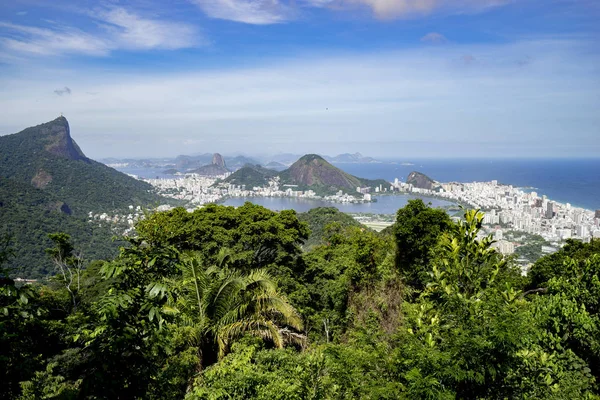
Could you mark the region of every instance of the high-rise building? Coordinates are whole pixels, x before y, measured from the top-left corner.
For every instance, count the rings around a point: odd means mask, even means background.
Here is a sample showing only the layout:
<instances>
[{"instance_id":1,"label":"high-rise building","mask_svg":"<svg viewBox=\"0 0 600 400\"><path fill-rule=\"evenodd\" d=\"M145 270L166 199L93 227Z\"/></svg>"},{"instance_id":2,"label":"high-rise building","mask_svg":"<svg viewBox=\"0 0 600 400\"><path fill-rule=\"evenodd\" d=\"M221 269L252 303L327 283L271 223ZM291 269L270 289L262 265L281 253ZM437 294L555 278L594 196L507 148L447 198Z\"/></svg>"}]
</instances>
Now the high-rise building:
<instances>
[{"instance_id":1,"label":"high-rise building","mask_svg":"<svg viewBox=\"0 0 600 400\"><path fill-rule=\"evenodd\" d=\"M584 238L588 236L588 228L582 225L577 225L576 228L576 236L581 237L579 238Z\"/></svg>"},{"instance_id":2,"label":"high-rise building","mask_svg":"<svg viewBox=\"0 0 600 400\"><path fill-rule=\"evenodd\" d=\"M552 219L554 215L554 203L552 202L548 202L547 205L546 214L546 218L548 219Z\"/></svg>"},{"instance_id":3,"label":"high-rise building","mask_svg":"<svg viewBox=\"0 0 600 400\"><path fill-rule=\"evenodd\" d=\"M595 213L595 218L600 219L600 209L598 210L596 210Z\"/></svg>"}]
</instances>

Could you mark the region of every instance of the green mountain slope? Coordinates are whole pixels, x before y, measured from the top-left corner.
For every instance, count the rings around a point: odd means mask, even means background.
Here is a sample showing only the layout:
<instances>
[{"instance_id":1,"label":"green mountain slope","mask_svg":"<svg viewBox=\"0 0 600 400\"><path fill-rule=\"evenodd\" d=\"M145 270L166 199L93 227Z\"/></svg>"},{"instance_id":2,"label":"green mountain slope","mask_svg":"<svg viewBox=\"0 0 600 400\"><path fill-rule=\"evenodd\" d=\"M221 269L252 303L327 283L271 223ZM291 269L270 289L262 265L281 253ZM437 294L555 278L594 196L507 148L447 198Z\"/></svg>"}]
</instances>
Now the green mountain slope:
<instances>
[{"instance_id":1,"label":"green mountain slope","mask_svg":"<svg viewBox=\"0 0 600 400\"><path fill-rule=\"evenodd\" d=\"M100 211L124 208L130 205L147 205L160 202L161 198L153 193L150 185L135 179L86 157L79 147L71 137L69 125L65 117L59 117L53 121L26 129L16 134L0 136L0 176L11 179L21 183L30 184L66 203L75 215L83 215L89 211Z\"/></svg>"},{"instance_id":2,"label":"green mountain slope","mask_svg":"<svg viewBox=\"0 0 600 400\"><path fill-rule=\"evenodd\" d=\"M11 242L14 255L6 264L13 276L32 278L40 278L56 272L44 250L52 245L46 234L54 232L64 232L70 234L76 247L87 260L109 258L116 255L119 243L111 241L113 233L108 226L88 223L85 217L69 215L70 210L66 204L47 192L27 184L0 177L0 236L7 235L11 238Z\"/></svg>"},{"instance_id":3,"label":"green mountain slope","mask_svg":"<svg viewBox=\"0 0 600 400\"><path fill-rule=\"evenodd\" d=\"M16 255L8 263L14 276L38 278L55 272L44 249L52 246L46 234L60 231L70 234L76 247L87 260L113 257L116 253L118 244L110 240L114 233L106 224L88 223L88 213L124 210L130 205L141 205L147 207L168 201L154 193L151 186L88 158L71 137L68 122L63 116L50 122L26 129L18 133L0 137L0 235L10 235Z\"/></svg>"},{"instance_id":4,"label":"green mountain slope","mask_svg":"<svg viewBox=\"0 0 600 400\"><path fill-rule=\"evenodd\" d=\"M381 185L385 187L389 185L385 180L370 180L356 177L345 172L329 163L325 159L318 155L314 154L309 154L302 157L288 168L280 173L281 183L295 185L304 190L311 189L318 192L329 193L339 190L343 190L351 193L355 191L357 187L373 187Z\"/></svg>"},{"instance_id":5,"label":"green mountain slope","mask_svg":"<svg viewBox=\"0 0 600 400\"><path fill-rule=\"evenodd\" d=\"M374 187L379 186L386 187L390 184L381 179L377 180L362 179L349 174L334 166L317 154L309 154L302 157L284 171L279 172L257 165L247 165L226 178L223 182L238 185L244 185L248 188L266 186L271 178L279 176L281 185L294 185L300 190L312 190L321 195L327 195L342 190L348 193L354 193L357 187Z\"/></svg>"},{"instance_id":6,"label":"green mountain slope","mask_svg":"<svg viewBox=\"0 0 600 400\"><path fill-rule=\"evenodd\" d=\"M250 189L254 187L260 187L268 185L269 180L277 175L277 172L263 167L259 165L252 165L248 164L235 172L225 179L222 182L238 185L244 185Z\"/></svg>"}]
</instances>

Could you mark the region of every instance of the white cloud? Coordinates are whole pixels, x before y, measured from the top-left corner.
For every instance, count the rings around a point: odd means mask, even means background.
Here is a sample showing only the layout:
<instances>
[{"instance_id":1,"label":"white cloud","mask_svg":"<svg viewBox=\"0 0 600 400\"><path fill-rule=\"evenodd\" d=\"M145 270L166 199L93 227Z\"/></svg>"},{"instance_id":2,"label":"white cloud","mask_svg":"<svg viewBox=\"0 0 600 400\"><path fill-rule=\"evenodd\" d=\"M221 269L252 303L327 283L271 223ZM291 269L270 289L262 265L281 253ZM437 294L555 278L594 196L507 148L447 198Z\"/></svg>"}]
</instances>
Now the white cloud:
<instances>
[{"instance_id":1,"label":"white cloud","mask_svg":"<svg viewBox=\"0 0 600 400\"><path fill-rule=\"evenodd\" d=\"M279 0L191 0L196 4L211 18L222 19L251 24L260 25L273 24L285 22L293 17L293 9L288 5Z\"/></svg>"},{"instance_id":2,"label":"white cloud","mask_svg":"<svg viewBox=\"0 0 600 400\"><path fill-rule=\"evenodd\" d=\"M421 42L436 44L443 44L448 42L448 39L443 35L439 33L435 32L431 32L420 38Z\"/></svg>"},{"instance_id":3,"label":"white cloud","mask_svg":"<svg viewBox=\"0 0 600 400\"><path fill-rule=\"evenodd\" d=\"M515 0L294 0L189 0L198 5L209 17L257 25L281 23L289 21L300 15L298 8L326 8L336 11L340 11L366 8L370 9L375 17L381 19L391 19L424 16L437 12L450 13L469 13L485 11L490 8L507 4Z\"/></svg>"},{"instance_id":4,"label":"white cloud","mask_svg":"<svg viewBox=\"0 0 600 400\"><path fill-rule=\"evenodd\" d=\"M256 68L229 68L225 70L204 70L173 74L110 74L97 71L48 71L24 70L11 76L0 76L0 107L4 112L0 133L10 133L55 118L62 111L69 119L74 137L89 156L164 156L205 151L256 152L263 150L324 153L364 151L372 154L399 155L407 150L403 143L417 140L422 144L410 151L444 154L446 143L502 143L508 152L494 155L514 155L526 142L533 146L539 143L556 144L559 152L565 137L581 146L581 152L598 152L597 128L600 124L597 71L600 59L576 40L544 40L500 45L455 45L436 48L422 47L387 53L319 57L301 56L299 61L268 63ZM70 96L56 96L52 91L67 84L74 89ZM205 141L206 146L191 148L186 142ZM532 60L521 67L517 62L530 55Z\"/></svg>"},{"instance_id":5,"label":"white cloud","mask_svg":"<svg viewBox=\"0 0 600 400\"><path fill-rule=\"evenodd\" d=\"M79 53L88 55L99 56L108 54L110 49L109 43L104 39L95 36L74 28L68 27L53 27L53 29L41 28L27 26L8 23L4 22L0 22L0 27L9 32L7 36L0 38L0 42L5 50L18 53L28 53L38 55L50 55Z\"/></svg>"},{"instance_id":6,"label":"white cloud","mask_svg":"<svg viewBox=\"0 0 600 400\"><path fill-rule=\"evenodd\" d=\"M177 22L164 21L152 19L142 18L138 15L132 13L123 8L113 8L107 11L100 11L95 14L95 17L109 24L104 26L111 35L114 42L121 47L131 49L175 49L192 47L198 43L199 36L195 28L190 25Z\"/></svg>"},{"instance_id":7,"label":"white cloud","mask_svg":"<svg viewBox=\"0 0 600 400\"><path fill-rule=\"evenodd\" d=\"M48 26L43 28L10 23L0 21L0 32L4 31L0 40L0 53L4 53L2 58L8 59L10 55L26 54L43 56L69 54L83 54L93 56L106 56L112 51L121 49L136 50L165 49L169 50L192 47L196 45L206 43L194 27L187 24L148 18L144 18L121 7L97 10L89 14L100 26L100 30L93 32L86 31L52 22Z\"/></svg>"}]
</instances>

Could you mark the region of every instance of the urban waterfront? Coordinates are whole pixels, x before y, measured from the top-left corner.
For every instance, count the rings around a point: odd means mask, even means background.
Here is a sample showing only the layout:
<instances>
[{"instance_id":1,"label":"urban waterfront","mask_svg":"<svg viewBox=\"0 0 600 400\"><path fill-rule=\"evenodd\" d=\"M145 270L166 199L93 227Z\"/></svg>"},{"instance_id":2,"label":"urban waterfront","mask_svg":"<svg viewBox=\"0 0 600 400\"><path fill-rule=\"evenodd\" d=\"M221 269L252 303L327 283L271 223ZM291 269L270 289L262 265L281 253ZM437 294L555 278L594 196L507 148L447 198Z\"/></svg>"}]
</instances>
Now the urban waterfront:
<instances>
[{"instance_id":1,"label":"urban waterfront","mask_svg":"<svg viewBox=\"0 0 600 400\"><path fill-rule=\"evenodd\" d=\"M346 172L359 177L371 179L385 179L392 182L397 177L403 182L411 171L419 171L440 182L484 182L494 180L504 184L536 191L540 196L545 195L552 200L591 210L600 209L600 159L593 159L415 159L408 163L402 163L402 160L387 160L381 163L340 163L335 165ZM121 165L114 167L119 171L146 179L179 179L183 176L164 175L163 168L133 168Z\"/></svg>"},{"instance_id":2,"label":"urban waterfront","mask_svg":"<svg viewBox=\"0 0 600 400\"><path fill-rule=\"evenodd\" d=\"M299 212L304 212L317 207L336 207L341 211L347 213L395 214L398 209L403 207L412 199L421 198L427 203L431 203L431 207L446 207L454 205L455 203L435 198L402 194L389 195L373 197L377 200L376 202L356 203L339 203L315 199L311 199L292 197L231 197L221 203L228 206L240 206L248 201L272 210L278 211L288 209L293 209Z\"/></svg>"}]
</instances>

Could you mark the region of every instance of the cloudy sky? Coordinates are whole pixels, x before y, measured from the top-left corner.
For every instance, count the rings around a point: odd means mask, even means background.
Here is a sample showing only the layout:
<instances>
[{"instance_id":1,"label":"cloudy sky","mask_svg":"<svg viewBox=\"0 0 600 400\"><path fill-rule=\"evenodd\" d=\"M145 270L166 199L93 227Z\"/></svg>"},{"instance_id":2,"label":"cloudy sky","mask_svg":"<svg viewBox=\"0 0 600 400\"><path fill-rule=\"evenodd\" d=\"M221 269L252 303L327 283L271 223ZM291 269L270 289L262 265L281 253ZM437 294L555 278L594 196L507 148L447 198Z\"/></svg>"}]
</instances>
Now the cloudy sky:
<instances>
[{"instance_id":1,"label":"cloudy sky","mask_svg":"<svg viewBox=\"0 0 600 400\"><path fill-rule=\"evenodd\" d=\"M16 0L0 3L0 134L13 133L64 114L70 122L72 136L91 158L169 156L207 152L258 154L319 152L329 154L359 151L367 155L383 157L600 157L600 2L596 0L187 0L77 1Z\"/></svg>"}]
</instances>

